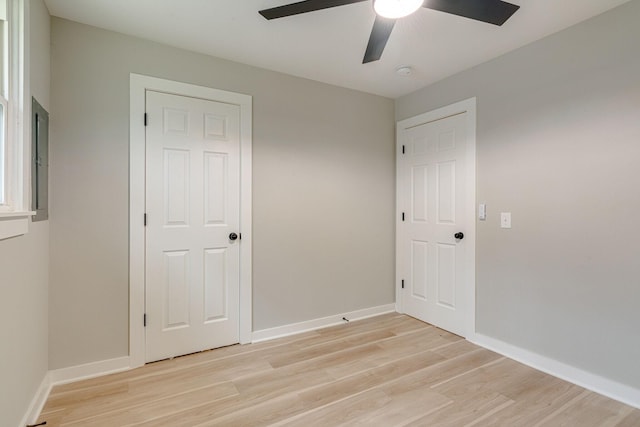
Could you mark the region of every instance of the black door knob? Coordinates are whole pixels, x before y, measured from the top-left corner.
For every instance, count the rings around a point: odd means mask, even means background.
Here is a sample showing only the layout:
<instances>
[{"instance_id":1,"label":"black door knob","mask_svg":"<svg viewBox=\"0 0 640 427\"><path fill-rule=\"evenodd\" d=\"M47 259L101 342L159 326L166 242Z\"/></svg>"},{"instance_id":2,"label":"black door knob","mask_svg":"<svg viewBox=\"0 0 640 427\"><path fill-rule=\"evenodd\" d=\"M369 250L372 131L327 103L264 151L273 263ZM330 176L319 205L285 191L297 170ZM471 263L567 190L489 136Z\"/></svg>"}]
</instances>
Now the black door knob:
<instances>
[{"instance_id":1,"label":"black door knob","mask_svg":"<svg viewBox=\"0 0 640 427\"><path fill-rule=\"evenodd\" d=\"M230 232L229 239L232 241L236 240L238 237L238 235L237 234L232 232L231 234Z\"/></svg>"},{"instance_id":2,"label":"black door knob","mask_svg":"<svg viewBox=\"0 0 640 427\"><path fill-rule=\"evenodd\" d=\"M454 234L455 239L456 239L460 240L464 238L464 234L462 232L458 232Z\"/></svg>"}]
</instances>

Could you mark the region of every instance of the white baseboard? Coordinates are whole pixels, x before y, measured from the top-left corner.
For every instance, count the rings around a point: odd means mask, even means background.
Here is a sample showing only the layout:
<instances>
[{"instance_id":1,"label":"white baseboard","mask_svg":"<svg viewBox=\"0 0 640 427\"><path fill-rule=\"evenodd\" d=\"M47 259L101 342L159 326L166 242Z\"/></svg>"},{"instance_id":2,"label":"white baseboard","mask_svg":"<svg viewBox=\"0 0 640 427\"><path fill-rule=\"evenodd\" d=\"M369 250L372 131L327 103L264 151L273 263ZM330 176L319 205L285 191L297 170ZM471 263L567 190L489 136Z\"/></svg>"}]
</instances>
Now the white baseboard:
<instances>
[{"instance_id":1,"label":"white baseboard","mask_svg":"<svg viewBox=\"0 0 640 427\"><path fill-rule=\"evenodd\" d=\"M52 387L48 371L44 377L33 398L26 413L21 421L20 426L23 426L36 423L37 420L46 402Z\"/></svg>"},{"instance_id":2,"label":"white baseboard","mask_svg":"<svg viewBox=\"0 0 640 427\"><path fill-rule=\"evenodd\" d=\"M53 386L59 385L92 378L123 371L130 369L128 356L108 360L95 362L77 366L48 371L42 381L32 400L28 410L23 419L20 425L22 426L35 423L40 415Z\"/></svg>"},{"instance_id":3,"label":"white baseboard","mask_svg":"<svg viewBox=\"0 0 640 427\"><path fill-rule=\"evenodd\" d=\"M126 371L130 369L130 360L129 356L117 358L64 368L50 371L49 378L52 385L59 385L97 377L118 372Z\"/></svg>"},{"instance_id":4,"label":"white baseboard","mask_svg":"<svg viewBox=\"0 0 640 427\"><path fill-rule=\"evenodd\" d=\"M343 317L347 318L351 321L359 320L396 311L395 303L338 314L331 316L306 321L257 331L254 331L252 335L252 342L254 343L283 337L345 323Z\"/></svg>"},{"instance_id":5,"label":"white baseboard","mask_svg":"<svg viewBox=\"0 0 640 427\"><path fill-rule=\"evenodd\" d=\"M530 351L481 334L466 338L475 344L493 351L541 371L621 402L640 409L640 390L632 387L600 376Z\"/></svg>"}]
</instances>

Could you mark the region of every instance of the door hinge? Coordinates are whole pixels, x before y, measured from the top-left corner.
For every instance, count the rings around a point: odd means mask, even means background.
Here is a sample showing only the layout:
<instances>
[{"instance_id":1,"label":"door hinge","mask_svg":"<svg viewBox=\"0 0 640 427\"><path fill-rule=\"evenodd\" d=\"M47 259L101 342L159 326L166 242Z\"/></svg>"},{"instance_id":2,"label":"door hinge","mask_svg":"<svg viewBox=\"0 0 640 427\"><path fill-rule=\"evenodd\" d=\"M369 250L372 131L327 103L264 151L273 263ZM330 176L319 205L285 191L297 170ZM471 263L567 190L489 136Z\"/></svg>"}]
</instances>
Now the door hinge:
<instances>
[{"instance_id":1,"label":"door hinge","mask_svg":"<svg viewBox=\"0 0 640 427\"><path fill-rule=\"evenodd\" d=\"M146 312L143 316L143 326L146 327L147 325L147 317Z\"/></svg>"},{"instance_id":2,"label":"door hinge","mask_svg":"<svg viewBox=\"0 0 640 427\"><path fill-rule=\"evenodd\" d=\"M405 145L402 145L402 154L405 154Z\"/></svg>"},{"instance_id":3,"label":"door hinge","mask_svg":"<svg viewBox=\"0 0 640 427\"><path fill-rule=\"evenodd\" d=\"M404 279L402 279L401 282L401 288L404 289L405 287Z\"/></svg>"},{"instance_id":4,"label":"door hinge","mask_svg":"<svg viewBox=\"0 0 640 427\"><path fill-rule=\"evenodd\" d=\"M147 214L145 213L143 217L144 226L147 226Z\"/></svg>"},{"instance_id":5,"label":"door hinge","mask_svg":"<svg viewBox=\"0 0 640 427\"><path fill-rule=\"evenodd\" d=\"M147 113L144 113L144 126L147 126L148 124L148 117Z\"/></svg>"},{"instance_id":6,"label":"door hinge","mask_svg":"<svg viewBox=\"0 0 640 427\"><path fill-rule=\"evenodd\" d=\"M405 219L405 214L406 213L402 212L402 220L404 223Z\"/></svg>"}]
</instances>

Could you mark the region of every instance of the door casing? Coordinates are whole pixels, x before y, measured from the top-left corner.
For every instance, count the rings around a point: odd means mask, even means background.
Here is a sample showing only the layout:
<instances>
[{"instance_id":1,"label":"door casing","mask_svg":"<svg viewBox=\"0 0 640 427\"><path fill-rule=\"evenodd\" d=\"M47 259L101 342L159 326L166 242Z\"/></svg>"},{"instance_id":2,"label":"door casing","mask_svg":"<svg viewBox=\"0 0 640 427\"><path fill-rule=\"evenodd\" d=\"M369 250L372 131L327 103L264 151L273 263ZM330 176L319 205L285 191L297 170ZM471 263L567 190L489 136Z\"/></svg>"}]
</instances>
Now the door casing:
<instances>
[{"instance_id":1,"label":"door casing","mask_svg":"<svg viewBox=\"0 0 640 427\"><path fill-rule=\"evenodd\" d=\"M476 99L475 97L397 122L396 127L396 194L401 194L404 185L408 185L401 178L401 157L403 153L403 142L402 133L407 129L427 123L462 113L466 113L467 147L466 158L467 175L466 189L467 187L466 204L468 208L464 220L466 225L465 238L467 245L464 263L467 271L465 287L468 291L465 295L470 312L465 330L467 339L473 337L475 333L475 250L476 228L475 216L476 196ZM403 305L402 281L405 273L402 269L402 260L396 255L396 311L404 314ZM401 255L402 236L399 232L402 222L402 212L408 208L401 206L396 200L396 253Z\"/></svg>"},{"instance_id":2,"label":"door casing","mask_svg":"<svg viewBox=\"0 0 640 427\"><path fill-rule=\"evenodd\" d=\"M252 215L251 194L252 172L252 97L247 95L131 73L130 78L130 112L129 241L129 361L131 368L145 365L145 331L144 327L145 299L145 227L144 223L145 205L145 127L144 122L146 90L150 90L238 105L240 110L240 230L242 237L240 248L240 314L239 323L241 344L251 343L252 325L252 273L251 269L252 237Z\"/></svg>"}]
</instances>

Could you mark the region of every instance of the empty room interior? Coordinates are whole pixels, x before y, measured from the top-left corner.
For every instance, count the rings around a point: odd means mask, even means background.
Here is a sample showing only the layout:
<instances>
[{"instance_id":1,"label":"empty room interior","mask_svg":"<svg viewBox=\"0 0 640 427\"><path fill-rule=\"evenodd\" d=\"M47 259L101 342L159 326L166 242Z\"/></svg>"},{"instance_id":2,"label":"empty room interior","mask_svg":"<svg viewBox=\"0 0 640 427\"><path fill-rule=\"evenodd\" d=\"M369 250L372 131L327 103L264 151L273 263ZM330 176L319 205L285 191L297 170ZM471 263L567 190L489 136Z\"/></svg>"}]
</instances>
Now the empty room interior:
<instances>
[{"instance_id":1,"label":"empty room interior","mask_svg":"<svg viewBox=\"0 0 640 427\"><path fill-rule=\"evenodd\" d=\"M0 79L0 319L0 426L246 426L271 425L472 426L640 426L640 227L640 36L640 0L397 0L178 0L1 0L0 5Z\"/></svg>"}]
</instances>

